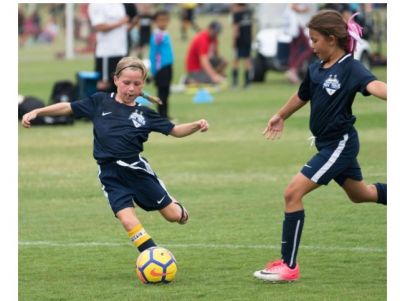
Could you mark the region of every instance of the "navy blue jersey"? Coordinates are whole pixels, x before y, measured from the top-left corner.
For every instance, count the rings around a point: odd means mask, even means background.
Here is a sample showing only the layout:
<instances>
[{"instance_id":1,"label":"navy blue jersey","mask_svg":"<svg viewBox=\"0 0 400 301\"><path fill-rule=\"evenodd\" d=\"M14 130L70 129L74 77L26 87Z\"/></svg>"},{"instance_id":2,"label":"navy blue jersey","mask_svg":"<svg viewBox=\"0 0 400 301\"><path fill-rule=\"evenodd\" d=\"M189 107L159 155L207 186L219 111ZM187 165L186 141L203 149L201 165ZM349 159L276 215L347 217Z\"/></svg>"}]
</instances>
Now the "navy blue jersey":
<instances>
[{"instance_id":1,"label":"navy blue jersey","mask_svg":"<svg viewBox=\"0 0 400 301\"><path fill-rule=\"evenodd\" d=\"M94 144L93 155L99 164L117 160L123 160L129 162L137 161L139 153L143 151L143 143L147 141L150 132L154 131L168 135L175 126L168 119L161 117L154 111L148 107L137 104L134 106L129 106L115 101L115 93L109 93L99 92L82 100L71 103L71 107L75 116L88 118L93 122Z\"/></svg>"},{"instance_id":2,"label":"navy blue jersey","mask_svg":"<svg viewBox=\"0 0 400 301\"><path fill-rule=\"evenodd\" d=\"M360 92L365 96L370 95L366 89L367 85L377 78L367 70L359 61L355 60L351 54L347 54L332 66L325 69L322 62L316 62L310 65L306 76L299 89L298 94L299 98L304 101L310 100L311 109L309 126L312 133L318 139L333 138L337 138L350 130L357 119L352 113L352 106L356 93Z\"/></svg>"}]
</instances>

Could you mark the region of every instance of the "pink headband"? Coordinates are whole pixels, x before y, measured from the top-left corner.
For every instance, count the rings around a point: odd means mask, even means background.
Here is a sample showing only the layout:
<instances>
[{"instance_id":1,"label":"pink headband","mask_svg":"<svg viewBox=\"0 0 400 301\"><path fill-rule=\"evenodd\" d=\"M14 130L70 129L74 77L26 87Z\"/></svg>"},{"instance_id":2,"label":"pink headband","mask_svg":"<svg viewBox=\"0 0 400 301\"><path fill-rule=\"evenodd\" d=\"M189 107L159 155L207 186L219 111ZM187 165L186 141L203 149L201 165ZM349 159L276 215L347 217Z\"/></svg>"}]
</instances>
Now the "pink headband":
<instances>
[{"instance_id":1,"label":"pink headband","mask_svg":"<svg viewBox=\"0 0 400 301\"><path fill-rule=\"evenodd\" d=\"M350 53L354 53L356 46L357 42L361 40L362 32L362 27L354 21L354 18L360 13L358 12L357 12L350 17L347 23L347 30L349 35L347 45L348 50Z\"/></svg>"}]
</instances>

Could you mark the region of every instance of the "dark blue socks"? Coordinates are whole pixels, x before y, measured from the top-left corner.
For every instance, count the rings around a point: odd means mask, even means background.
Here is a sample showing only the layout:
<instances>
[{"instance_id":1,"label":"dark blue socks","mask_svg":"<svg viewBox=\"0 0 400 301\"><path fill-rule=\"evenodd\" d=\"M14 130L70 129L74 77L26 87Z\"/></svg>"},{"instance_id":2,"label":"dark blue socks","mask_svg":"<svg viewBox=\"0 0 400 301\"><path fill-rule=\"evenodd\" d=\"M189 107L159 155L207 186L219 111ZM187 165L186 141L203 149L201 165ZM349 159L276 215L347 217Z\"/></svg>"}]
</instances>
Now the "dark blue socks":
<instances>
[{"instance_id":1,"label":"dark blue socks","mask_svg":"<svg viewBox=\"0 0 400 301\"><path fill-rule=\"evenodd\" d=\"M296 258L297 254L304 222L305 215L303 210L290 213L285 213L285 218L283 224L282 238L281 251L283 261L291 268L294 268L296 265Z\"/></svg>"},{"instance_id":2,"label":"dark blue socks","mask_svg":"<svg viewBox=\"0 0 400 301\"><path fill-rule=\"evenodd\" d=\"M376 189L377 189L378 197L377 203L384 204L382 205L387 205L387 184L383 183L375 183Z\"/></svg>"}]
</instances>

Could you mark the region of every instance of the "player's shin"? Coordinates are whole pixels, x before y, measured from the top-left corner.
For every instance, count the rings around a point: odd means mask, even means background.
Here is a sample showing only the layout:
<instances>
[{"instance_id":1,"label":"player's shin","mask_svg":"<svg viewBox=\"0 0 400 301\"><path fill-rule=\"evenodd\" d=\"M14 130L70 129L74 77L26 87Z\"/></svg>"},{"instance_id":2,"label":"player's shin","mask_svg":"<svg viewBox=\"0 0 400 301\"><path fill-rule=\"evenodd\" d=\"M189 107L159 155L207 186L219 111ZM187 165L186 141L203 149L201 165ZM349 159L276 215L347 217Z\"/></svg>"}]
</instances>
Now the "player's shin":
<instances>
[{"instance_id":1,"label":"player's shin","mask_svg":"<svg viewBox=\"0 0 400 301\"><path fill-rule=\"evenodd\" d=\"M285 218L283 223L282 238L281 252L283 261L291 268L294 268L296 265L296 258L299 246L305 217L304 210L300 210L295 212L285 213Z\"/></svg>"}]
</instances>

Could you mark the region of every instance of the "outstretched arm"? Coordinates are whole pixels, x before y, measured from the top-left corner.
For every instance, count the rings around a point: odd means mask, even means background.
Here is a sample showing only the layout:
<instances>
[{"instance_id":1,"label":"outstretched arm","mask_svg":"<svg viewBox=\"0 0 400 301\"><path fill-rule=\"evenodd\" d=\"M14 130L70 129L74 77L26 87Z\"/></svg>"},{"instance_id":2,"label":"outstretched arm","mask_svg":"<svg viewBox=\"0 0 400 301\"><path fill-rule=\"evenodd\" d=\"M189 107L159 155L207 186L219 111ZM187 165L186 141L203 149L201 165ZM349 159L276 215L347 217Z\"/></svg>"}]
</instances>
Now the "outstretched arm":
<instances>
[{"instance_id":1,"label":"outstretched arm","mask_svg":"<svg viewBox=\"0 0 400 301\"><path fill-rule=\"evenodd\" d=\"M375 80L368 84L366 88L369 93L381 99L386 101L387 97L387 84L381 81Z\"/></svg>"},{"instance_id":2,"label":"outstretched arm","mask_svg":"<svg viewBox=\"0 0 400 301\"><path fill-rule=\"evenodd\" d=\"M44 107L44 108L35 109L25 114L22 118L22 125L28 129L31 125L30 121L34 119L38 116L57 116L68 115L72 113L71 104L68 102L62 102L64 103L59 103Z\"/></svg>"},{"instance_id":3,"label":"outstretched arm","mask_svg":"<svg viewBox=\"0 0 400 301\"><path fill-rule=\"evenodd\" d=\"M301 100L298 96L297 92L291 96L288 102L273 116L272 116L262 134L268 139L272 139L279 138L282 134L284 126L284 121L289 118L292 114L298 110L306 104L306 102Z\"/></svg>"},{"instance_id":4,"label":"outstretched arm","mask_svg":"<svg viewBox=\"0 0 400 301\"><path fill-rule=\"evenodd\" d=\"M190 123L180 124L175 126L170 133L173 136L179 138L187 136L192 134L198 131L204 132L208 130L208 122L204 119L200 119L200 120Z\"/></svg>"}]
</instances>

